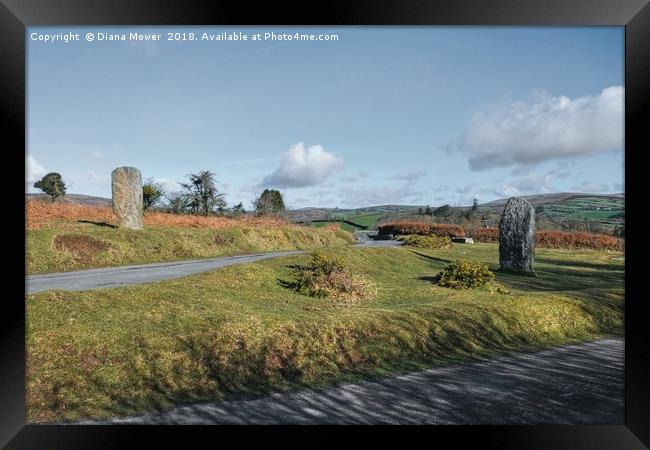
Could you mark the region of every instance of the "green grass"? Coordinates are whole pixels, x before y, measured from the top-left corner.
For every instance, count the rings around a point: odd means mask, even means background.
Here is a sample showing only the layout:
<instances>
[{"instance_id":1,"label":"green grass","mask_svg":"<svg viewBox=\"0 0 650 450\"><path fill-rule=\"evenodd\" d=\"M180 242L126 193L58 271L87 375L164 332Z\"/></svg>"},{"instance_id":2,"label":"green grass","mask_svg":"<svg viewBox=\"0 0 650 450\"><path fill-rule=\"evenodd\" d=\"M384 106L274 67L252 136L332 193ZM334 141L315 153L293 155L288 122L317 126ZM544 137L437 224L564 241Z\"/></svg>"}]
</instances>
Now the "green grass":
<instances>
[{"instance_id":1,"label":"green grass","mask_svg":"<svg viewBox=\"0 0 650 450\"><path fill-rule=\"evenodd\" d=\"M579 198L565 201L558 204L546 205L542 214L554 218L558 218L568 220L583 220L605 224L617 223L615 219L617 215L624 211L624 199ZM594 209L599 206L601 209Z\"/></svg>"},{"instance_id":2,"label":"green grass","mask_svg":"<svg viewBox=\"0 0 650 450\"><path fill-rule=\"evenodd\" d=\"M314 387L407 371L515 350L529 350L623 332L624 267L620 253L585 251L537 250L536 278L497 273L497 281L511 290L511 295L480 290L455 290L436 286L431 279L450 262L460 257L486 263L494 270L498 264L498 247L492 244L454 245L452 249L426 250L398 248L330 248L325 252L344 256L347 262L379 288L375 299L350 303L307 297L286 287L292 282L292 267L307 262L308 254L236 266L179 279L136 286L81 292L43 292L27 297L27 405L29 422L37 422L109 417L167 408L175 404L215 399L234 398L278 390Z\"/></svg>"},{"instance_id":3,"label":"green grass","mask_svg":"<svg viewBox=\"0 0 650 450\"><path fill-rule=\"evenodd\" d=\"M352 233L356 231L361 229L345 222L339 221L334 221L330 222L328 221L325 221L321 222L311 222L312 225L317 228L322 228L332 223L335 223L339 225L342 230Z\"/></svg>"},{"instance_id":4,"label":"green grass","mask_svg":"<svg viewBox=\"0 0 650 450\"><path fill-rule=\"evenodd\" d=\"M384 216L384 213L376 213L372 214L367 214L353 215L346 218L355 223L371 228L375 227L379 219Z\"/></svg>"},{"instance_id":5,"label":"green grass","mask_svg":"<svg viewBox=\"0 0 650 450\"><path fill-rule=\"evenodd\" d=\"M30 274L67 271L99 267L104 267L213 257L260 252L299 249L308 249L349 244L354 242L353 235L344 231L335 231L296 226L288 226L279 228L247 227L228 228L219 230L200 228L148 227L141 231L135 231L121 228L115 229L89 224L65 224L51 229L35 230L28 230L26 238L26 271ZM81 236L92 239L106 248L96 250L63 248L56 245L57 236Z\"/></svg>"}]
</instances>

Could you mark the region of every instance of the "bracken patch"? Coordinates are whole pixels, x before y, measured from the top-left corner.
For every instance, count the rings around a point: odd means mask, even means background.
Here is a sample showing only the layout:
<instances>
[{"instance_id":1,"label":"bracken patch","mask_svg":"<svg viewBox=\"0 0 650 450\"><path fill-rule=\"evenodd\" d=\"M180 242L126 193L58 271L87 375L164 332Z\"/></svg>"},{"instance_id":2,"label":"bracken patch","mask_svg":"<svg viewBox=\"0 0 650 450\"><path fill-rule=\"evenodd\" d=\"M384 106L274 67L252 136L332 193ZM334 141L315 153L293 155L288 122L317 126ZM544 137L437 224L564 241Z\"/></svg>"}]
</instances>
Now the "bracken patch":
<instances>
[{"instance_id":1,"label":"bracken patch","mask_svg":"<svg viewBox=\"0 0 650 450\"><path fill-rule=\"evenodd\" d=\"M108 250L111 247L109 243L88 236L80 235L58 235L54 240L54 245L56 249L66 251L73 254L74 258L83 264L87 264L91 262L96 254L102 251Z\"/></svg>"}]
</instances>

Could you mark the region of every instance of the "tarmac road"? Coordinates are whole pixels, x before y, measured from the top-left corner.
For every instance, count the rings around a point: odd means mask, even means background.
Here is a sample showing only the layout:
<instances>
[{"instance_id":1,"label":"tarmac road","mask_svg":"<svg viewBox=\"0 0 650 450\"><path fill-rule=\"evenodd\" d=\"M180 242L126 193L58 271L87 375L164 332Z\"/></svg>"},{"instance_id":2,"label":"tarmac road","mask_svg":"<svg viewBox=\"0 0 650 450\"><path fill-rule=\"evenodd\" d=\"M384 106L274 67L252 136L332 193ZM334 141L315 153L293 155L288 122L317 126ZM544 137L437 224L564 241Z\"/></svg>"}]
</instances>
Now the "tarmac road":
<instances>
[{"instance_id":1,"label":"tarmac road","mask_svg":"<svg viewBox=\"0 0 650 450\"><path fill-rule=\"evenodd\" d=\"M82 424L611 424L624 424L624 340L616 337L575 345L559 347L533 353L523 353L430 369L398 376L323 389L274 394L254 399L216 402L176 407L170 411L99 421L86 421Z\"/></svg>"},{"instance_id":2,"label":"tarmac road","mask_svg":"<svg viewBox=\"0 0 650 450\"><path fill-rule=\"evenodd\" d=\"M232 265L250 263L266 259L303 253L304 251L297 250L244 255L207 259L113 267L69 272L29 275L25 277L27 294L50 290L79 291L139 284L182 277ZM401 241L368 241L356 245L362 247L388 247L401 245Z\"/></svg>"}]
</instances>

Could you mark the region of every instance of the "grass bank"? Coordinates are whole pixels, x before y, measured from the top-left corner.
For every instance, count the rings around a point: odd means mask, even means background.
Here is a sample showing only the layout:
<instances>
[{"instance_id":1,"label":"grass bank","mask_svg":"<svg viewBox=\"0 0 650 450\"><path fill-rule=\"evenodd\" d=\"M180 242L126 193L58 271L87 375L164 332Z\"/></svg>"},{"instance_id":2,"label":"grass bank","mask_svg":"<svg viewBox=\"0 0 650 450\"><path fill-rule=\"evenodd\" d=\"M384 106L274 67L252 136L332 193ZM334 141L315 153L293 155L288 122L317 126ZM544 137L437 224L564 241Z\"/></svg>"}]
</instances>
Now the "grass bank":
<instances>
[{"instance_id":1,"label":"grass bank","mask_svg":"<svg viewBox=\"0 0 650 450\"><path fill-rule=\"evenodd\" d=\"M26 234L26 270L28 274L68 271L92 268L203 258L272 251L299 249L304 250L323 247L347 245L354 242L353 236L344 230L318 229L288 224L281 224L272 227L258 226L243 222L239 224L235 221L227 226L216 229L204 227L146 225L143 231L135 231L90 223L63 221L41 229L27 229Z\"/></svg>"},{"instance_id":2,"label":"grass bank","mask_svg":"<svg viewBox=\"0 0 650 450\"><path fill-rule=\"evenodd\" d=\"M497 281L511 289L510 295L480 290L453 290L434 285L433 277L451 261L461 257L486 262L495 270L498 262L498 248L495 244L455 245L450 249L365 248L343 247L325 251L343 255L349 264L377 285L378 294L374 299L350 303L307 297L285 287L292 281L292 266L307 262L307 254L236 266L179 279L137 286L81 292L46 292L27 296L27 406L29 422L55 421L119 416L211 399L233 398L277 390L324 386L331 383L400 372L514 350L531 349L592 339L600 335L623 333L624 268L621 253L541 249L537 251L537 278L497 273Z\"/></svg>"}]
</instances>

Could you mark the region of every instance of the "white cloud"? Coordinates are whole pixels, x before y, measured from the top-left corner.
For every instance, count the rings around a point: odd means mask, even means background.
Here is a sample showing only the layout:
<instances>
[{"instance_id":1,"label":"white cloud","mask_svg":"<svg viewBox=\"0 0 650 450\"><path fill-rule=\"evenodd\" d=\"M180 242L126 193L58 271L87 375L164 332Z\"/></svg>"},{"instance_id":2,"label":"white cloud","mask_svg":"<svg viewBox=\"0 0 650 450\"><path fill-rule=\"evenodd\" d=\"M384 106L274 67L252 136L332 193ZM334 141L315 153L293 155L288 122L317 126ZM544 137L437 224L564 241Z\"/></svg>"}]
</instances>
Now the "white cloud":
<instances>
[{"instance_id":1,"label":"white cloud","mask_svg":"<svg viewBox=\"0 0 650 450\"><path fill-rule=\"evenodd\" d=\"M557 176L555 170L542 175L536 174L530 174L519 179L511 181L502 185L501 187L493 191L494 195L507 197L514 196L548 193L555 191L553 183Z\"/></svg>"},{"instance_id":2,"label":"white cloud","mask_svg":"<svg viewBox=\"0 0 650 450\"><path fill-rule=\"evenodd\" d=\"M347 183L356 182L360 181L369 177L368 173L364 171L358 171L356 175L350 176L346 176L342 178L342 181Z\"/></svg>"},{"instance_id":3,"label":"white cloud","mask_svg":"<svg viewBox=\"0 0 650 450\"><path fill-rule=\"evenodd\" d=\"M95 159L101 159L105 156L99 151L93 151L92 153L92 157Z\"/></svg>"},{"instance_id":4,"label":"white cloud","mask_svg":"<svg viewBox=\"0 0 650 450\"><path fill-rule=\"evenodd\" d=\"M344 188L339 191L343 204L352 207L358 207L375 206L385 204L393 204L410 203L421 200L425 197L426 192L412 189L406 186L398 188L394 188L390 186L376 186L378 187L358 188Z\"/></svg>"},{"instance_id":5,"label":"white cloud","mask_svg":"<svg viewBox=\"0 0 650 450\"><path fill-rule=\"evenodd\" d=\"M168 178L160 178L154 177L153 181L162 185L166 193L169 193L181 191L182 189L179 182Z\"/></svg>"},{"instance_id":6,"label":"white cloud","mask_svg":"<svg viewBox=\"0 0 650 450\"><path fill-rule=\"evenodd\" d=\"M37 162L35 158L30 155L26 156L26 184L30 184L34 183L42 178L47 172L43 166Z\"/></svg>"},{"instance_id":7,"label":"white cloud","mask_svg":"<svg viewBox=\"0 0 650 450\"><path fill-rule=\"evenodd\" d=\"M280 165L275 171L263 179L261 184L268 187L287 188L298 188L319 185L343 167L343 160L333 154L326 152L322 146L317 145L306 148L302 142L291 146L287 152L283 155Z\"/></svg>"},{"instance_id":8,"label":"white cloud","mask_svg":"<svg viewBox=\"0 0 650 450\"><path fill-rule=\"evenodd\" d=\"M459 194L465 194L472 193L476 192L477 188L477 184L475 182L471 182L464 186L465 187L460 187L456 189L456 193Z\"/></svg>"},{"instance_id":9,"label":"white cloud","mask_svg":"<svg viewBox=\"0 0 650 450\"><path fill-rule=\"evenodd\" d=\"M101 185L105 185L109 183L109 176L107 175L99 175L95 172L92 170L88 170L87 173L87 178L91 183Z\"/></svg>"},{"instance_id":10,"label":"white cloud","mask_svg":"<svg viewBox=\"0 0 650 450\"><path fill-rule=\"evenodd\" d=\"M585 181L581 183L572 187L573 191L588 193L599 193L606 192L610 189L606 183L598 183L589 181Z\"/></svg>"},{"instance_id":11,"label":"white cloud","mask_svg":"<svg viewBox=\"0 0 650 450\"><path fill-rule=\"evenodd\" d=\"M399 180L406 181L411 181L425 176L427 172L420 170L412 169L405 172L395 174L389 177L389 179Z\"/></svg>"},{"instance_id":12,"label":"white cloud","mask_svg":"<svg viewBox=\"0 0 650 450\"><path fill-rule=\"evenodd\" d=\"M614 150L622 150L624 145L624 112L623 107L624 89L621 85L605 88L599 95L571 99L565 96L554 97L542 91L535 92L536 101L530 104L516 101L508 101L475 115L467 128L457 141L451 144L452 148L468 154L470 168L475 171L498 167L533 165L546 160L587 155Z\"/></svg>"}]
</instances>

